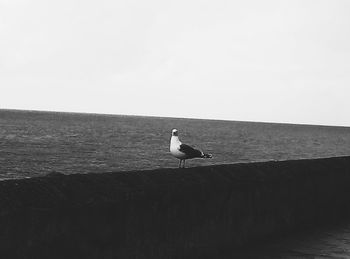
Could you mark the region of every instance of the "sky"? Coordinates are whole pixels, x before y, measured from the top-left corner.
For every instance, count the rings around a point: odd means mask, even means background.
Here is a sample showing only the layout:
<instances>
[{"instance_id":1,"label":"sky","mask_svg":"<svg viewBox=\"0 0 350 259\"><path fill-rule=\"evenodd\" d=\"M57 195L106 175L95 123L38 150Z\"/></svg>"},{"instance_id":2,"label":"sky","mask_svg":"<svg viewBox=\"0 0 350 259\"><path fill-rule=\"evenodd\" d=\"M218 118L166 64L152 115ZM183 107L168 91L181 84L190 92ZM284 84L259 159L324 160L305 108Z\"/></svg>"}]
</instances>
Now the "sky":
<instances>
[{"instance_id":1,"label":"sky","mask_svg":"<svg viewBox=\"0 0 350 259\"><path fill-rule=\"evenodd\" d=\"M350 1L346 0L226 0L194 0L162 1L120 0L116 1L66 0L55 1L39 0L0 0L0 109L13 109L63 111L215 119L350 126Z\"/></svg>"}]
</instances>

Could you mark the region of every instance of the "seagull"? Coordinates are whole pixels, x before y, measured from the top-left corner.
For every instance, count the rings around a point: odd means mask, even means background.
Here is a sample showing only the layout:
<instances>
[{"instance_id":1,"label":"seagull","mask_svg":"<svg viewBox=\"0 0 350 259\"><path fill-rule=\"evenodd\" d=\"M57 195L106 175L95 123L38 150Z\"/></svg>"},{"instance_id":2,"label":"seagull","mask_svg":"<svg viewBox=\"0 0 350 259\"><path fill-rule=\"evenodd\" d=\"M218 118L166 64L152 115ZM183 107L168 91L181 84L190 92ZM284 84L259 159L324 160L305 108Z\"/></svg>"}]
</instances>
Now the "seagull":
<instances>
[{"instance_id":1,"label":"seagull","mask_svg":"<svg viewBox=\"0 0 350 259\"><path fill-rule=\"evenodd\" d=\"M177 129L173 129L171 138L170 143L170 153L175 157L181 160L179 162L179 167L180 169L182 164L182 168L185 168L185 161L186 159L199 158L212 158L212 154L207 154L188 145L184 144L179 140L178 133Z\"/></svg>"}]
</instances>

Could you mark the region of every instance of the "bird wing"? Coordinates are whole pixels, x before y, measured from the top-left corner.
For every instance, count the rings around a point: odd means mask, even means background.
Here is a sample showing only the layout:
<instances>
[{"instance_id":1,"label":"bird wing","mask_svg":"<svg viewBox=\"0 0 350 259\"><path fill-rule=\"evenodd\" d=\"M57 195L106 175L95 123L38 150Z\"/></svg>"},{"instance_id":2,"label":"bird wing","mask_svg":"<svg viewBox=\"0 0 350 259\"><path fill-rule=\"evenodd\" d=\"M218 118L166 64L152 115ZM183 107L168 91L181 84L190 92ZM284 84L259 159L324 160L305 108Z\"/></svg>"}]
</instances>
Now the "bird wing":
<instances>
[{"instance_id":1,"label":"bird wing","mask_svg":"<svg viewBox=\"0 0 350 259\"><path fill-rule=\"evenodd\" d=\"M191 158L200 157L202 156L202 152L190 146L185 144L181 144L179 150L180 151L186 154L187 158Z\"/></svg>"}]
</instances>

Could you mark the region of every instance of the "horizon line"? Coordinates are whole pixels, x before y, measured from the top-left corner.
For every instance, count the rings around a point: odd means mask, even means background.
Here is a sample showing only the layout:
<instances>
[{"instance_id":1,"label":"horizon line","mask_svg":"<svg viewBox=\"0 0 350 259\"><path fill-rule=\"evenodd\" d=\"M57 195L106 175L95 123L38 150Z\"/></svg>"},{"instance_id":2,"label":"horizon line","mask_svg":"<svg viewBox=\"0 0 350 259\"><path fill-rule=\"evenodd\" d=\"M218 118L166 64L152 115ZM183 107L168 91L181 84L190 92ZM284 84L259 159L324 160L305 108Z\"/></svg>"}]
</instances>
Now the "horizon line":
<instances>
[{"instance_id":1,"label":"horizon line","mask_svg":"<svg viewBox=\"0 0 350 259\"><path fill-rule=\"evenodd\" d=\"M221 121L232 122L241 122L254 123L277 124L293 125L308 126L333 127L350 128L350 126L342 125L317 124L305 123L284 122L268 121L243 120L225 119L209 118L187 117L168 116L160 115L155 115L133 114L128 114L106 113L94 112L78 111L74 111L52 110L46 110L30 109L8 108L0 108L0 111L11 111L28 112L32 112L55 113L78 114L89 115L93 115L116 116L123 116L144 117L161 118L178 119L201 120Z\"/></svg>"}]
</instances>

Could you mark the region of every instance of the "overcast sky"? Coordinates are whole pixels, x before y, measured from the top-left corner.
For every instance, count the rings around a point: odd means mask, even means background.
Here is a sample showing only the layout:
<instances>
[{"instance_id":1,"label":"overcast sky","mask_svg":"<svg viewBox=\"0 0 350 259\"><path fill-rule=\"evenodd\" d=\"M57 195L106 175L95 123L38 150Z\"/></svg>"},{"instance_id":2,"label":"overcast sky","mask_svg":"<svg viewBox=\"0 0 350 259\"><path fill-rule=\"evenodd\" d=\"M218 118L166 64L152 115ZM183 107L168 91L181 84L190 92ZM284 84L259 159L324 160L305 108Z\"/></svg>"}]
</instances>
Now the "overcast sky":
<instances>
[{"instance_id":1,"label":"overcast sky","mask_svg":"<svg viewBox=\"0 0 350 259\"><path fill-rule=\"evenodd\" d=\"M85 112L221 119L252 121L283 122L350 126L350 1L346 0L265 0L209 0L146 1L138 0L118 1L64 0L57 1L37 0L0 0L0 108Z\"/></svg>"}]
</instances>

